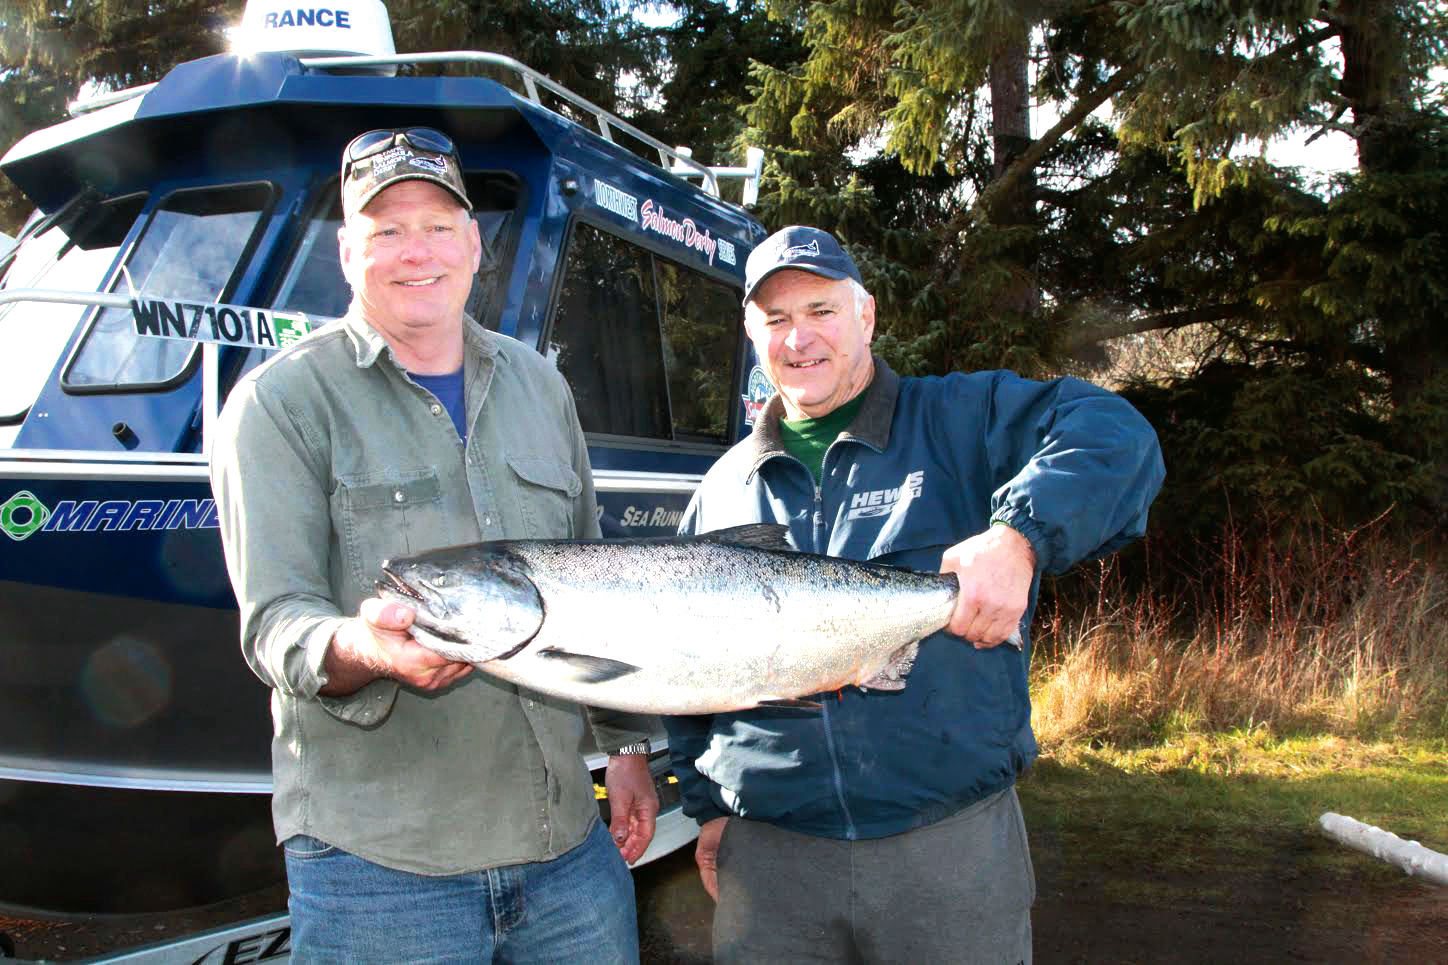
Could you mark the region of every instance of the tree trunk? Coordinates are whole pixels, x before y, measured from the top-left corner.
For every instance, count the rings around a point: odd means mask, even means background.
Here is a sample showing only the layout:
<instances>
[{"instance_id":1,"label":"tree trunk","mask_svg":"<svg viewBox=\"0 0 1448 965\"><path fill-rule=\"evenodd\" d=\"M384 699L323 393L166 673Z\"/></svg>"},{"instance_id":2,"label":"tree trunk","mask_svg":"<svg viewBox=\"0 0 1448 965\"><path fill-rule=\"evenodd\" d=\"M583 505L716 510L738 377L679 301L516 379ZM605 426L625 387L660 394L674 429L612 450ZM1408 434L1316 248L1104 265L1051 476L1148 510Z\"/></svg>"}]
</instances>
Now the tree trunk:
<instances>
[{"instance_id":1,"label":"tree trunk","mask_svg":"<svg viewBox=\"0 0 1448 965\"><path fill-rule=\"evenodd\" d=\"M1401 30L1391 0L1348 0L1338 8L1337 20L1344 63L1341 92L1353 112L1360 168L1365 175L1410 174L1422 169L1424 150L1409 101L1408 77L1396 67L1402 59L1393 55L1392 44L1399 39L1388 32ZM1380 302L1380 315L1397 324L1383 324L1383 355L1394 403L1400 406L1417 399L1428 383L1448 370L1448 346L1436 321L1424 319L1415 325L1402 325L1409 307L1399 312L1389 299Z\"/></svg>"},{"instance_id":2,"label":"tree trunk","mask_svg":"<svg viewBox=\"0 0 1448 965\"><path fill-rule=\"evenodd\" d=\"M997 180L1005 174L1013 160L1025 153L1031 143L1029 105L1029 32L1024 30L1021 34L1002 44L991 61L989 76L992 115L993 175ZM1007 190L992 198L987 215L992 223L1000 226L1033 225L1035 221L1035 175L1028 171ZM996 301L997 308L1003 311L1030 315L1039 308L1040 296L1034 270L1034 244L1017 251L1019 268Z\"/></svg>"},{"instance_id":3,"label":"tree trunk","mask_svg":"<svg viewBox=\"0 0 1448 965\"><path fill-rule=\"evenodd\" d=\"M1401 67L1404 59L1394 45L1402 42L1400 16L1393 0L1347 0L1335 10L1344 64L1341 92L1353 112L1361 173L1367 176L1420 173L1427 165L1437 165L1437 153L1424 141L1422 128L1410 99L1409 79ZM1390 294L1374 299L1381 333L1383 370L1387 373L1393 405L1401 411L1423 400L1425 392L1448 377L1448 339L1441 316L1422 317L1429 307L1417 300L1396 298ZM1444 442L1435 432L1408 432L1416 438L1415 455L1433 467L1436 485L1430 499L1440 516L1448 520L1448 465ZM1436 230L1436 225L1420 229Z\"/></svg>"}]
</instances>

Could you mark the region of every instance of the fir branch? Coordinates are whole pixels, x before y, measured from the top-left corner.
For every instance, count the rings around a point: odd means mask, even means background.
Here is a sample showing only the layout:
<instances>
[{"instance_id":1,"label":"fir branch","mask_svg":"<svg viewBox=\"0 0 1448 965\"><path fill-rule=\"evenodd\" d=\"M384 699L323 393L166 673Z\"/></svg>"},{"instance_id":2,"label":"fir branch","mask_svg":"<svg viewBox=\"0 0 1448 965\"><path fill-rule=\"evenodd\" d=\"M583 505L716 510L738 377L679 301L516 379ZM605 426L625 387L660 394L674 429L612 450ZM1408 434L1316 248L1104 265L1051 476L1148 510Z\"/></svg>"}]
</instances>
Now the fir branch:
<instances>
[{"instance_id":1,"label":"fir branch","mask_svg":"<svg viewBox=\"0 0 1448 965\"><path fill-rule=\"evenodd\" d=\"M1087 96L1079 98L1071 109L1049 130L1030 144L977 198L973 205L951 225L951 234L959 233L970 222L989 222L991 213L996 205L1013 191L1020 181L1037 166L1050 150L1054 148L1066 134L1075 129L1098 107L1122 91L1142 71L1140 64L1122 68L1106 83Z\"/></svg>"},{"instance_id":2,"label":"fir branch","mask_svg":"<svg viewBox=\"0 0 1448 965\"><path fill-rule=\"evenodd\" d=\"M1065 345L1069 351L1113 338L1159 330L1173 330L1190 325L1223 320L1243 315L1251 310L1251 303L1246 301L1234 301L1136 317L1111 313L1092 320L1067 336Z\"/></svg>"}]
</instances>

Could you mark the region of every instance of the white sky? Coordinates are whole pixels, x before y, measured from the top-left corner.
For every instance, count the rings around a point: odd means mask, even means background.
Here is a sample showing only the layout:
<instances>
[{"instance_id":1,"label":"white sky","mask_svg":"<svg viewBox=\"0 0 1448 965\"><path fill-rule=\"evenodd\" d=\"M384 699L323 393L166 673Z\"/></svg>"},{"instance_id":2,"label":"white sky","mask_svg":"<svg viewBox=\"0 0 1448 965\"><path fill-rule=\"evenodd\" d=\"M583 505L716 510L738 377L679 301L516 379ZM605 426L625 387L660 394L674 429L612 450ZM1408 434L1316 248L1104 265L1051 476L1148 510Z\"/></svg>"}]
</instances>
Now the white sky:
<instances>
[{"instance_id":1,"label":"white sky","mask_svg":"<svg viewBox=\"0 0 1448 965\"><path fill-rule=\"evenodd\" d=\"M1269 160L1275 164L1296 166L1328 173L1357 169L1358 162L1356 142L1345 133L1329 130L1309 145L1305 143L1313 132L1299 132L1287 138L1280 138L1269 146L1267 154Z\"/></svg>"}]
</instances>

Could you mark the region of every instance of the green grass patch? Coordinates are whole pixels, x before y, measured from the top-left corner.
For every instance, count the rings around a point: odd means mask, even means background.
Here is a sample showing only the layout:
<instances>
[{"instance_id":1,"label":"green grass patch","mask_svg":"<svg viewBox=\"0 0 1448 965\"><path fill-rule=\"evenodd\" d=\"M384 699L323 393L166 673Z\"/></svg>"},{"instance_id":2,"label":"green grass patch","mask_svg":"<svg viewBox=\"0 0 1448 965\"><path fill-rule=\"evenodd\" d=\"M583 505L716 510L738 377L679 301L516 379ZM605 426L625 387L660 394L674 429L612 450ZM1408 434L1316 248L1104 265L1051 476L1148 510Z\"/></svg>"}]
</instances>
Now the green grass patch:
<instances>
[{"instance_id":1,"label":"green grass patch","mask_svg":"<svg viewBox=\"0 0 1448 965\"><path fill-rule=\"evenodd\" d=\"M1186 736L1148 747L1072 744L1053 748L1018 786L1036 849L1076 874L1086 874L1111 893L1145 893L1169 900L1174 892L1187 890L1200 900L1204 889L1230 889L1233 870L1252 875L1364 875L1384 880L1405 877L1400 870L1330 840L1319 830L1318 816L1332 810L1448 853L1448 741L1431 740L1370 743L1342 737L1274 738L1258 731L1229 734ZM1199 873L1211 868L1210 883Z\"/></svg>"}]
</instances>

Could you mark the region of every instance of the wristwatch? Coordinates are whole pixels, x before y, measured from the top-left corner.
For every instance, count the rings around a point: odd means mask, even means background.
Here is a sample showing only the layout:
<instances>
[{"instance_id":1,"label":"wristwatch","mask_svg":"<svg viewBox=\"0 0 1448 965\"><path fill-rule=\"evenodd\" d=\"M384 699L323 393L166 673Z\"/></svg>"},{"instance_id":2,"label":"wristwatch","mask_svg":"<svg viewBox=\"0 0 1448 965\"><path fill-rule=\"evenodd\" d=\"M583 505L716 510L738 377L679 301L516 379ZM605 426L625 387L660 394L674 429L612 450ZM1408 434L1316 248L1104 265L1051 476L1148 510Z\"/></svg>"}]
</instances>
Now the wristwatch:
<instances>
[{"instance_id":1,"label":"wristwatch","mask_svg":"<svg viewBox=\"0 0 1448 965\"><path fill-rule=\"evenodd\" d=\"M640 755L649 755L651 747L649 740L646 739L641 741L636 742L625 745L611 752L609 756Z\"/></svg>"}]
</instances>

